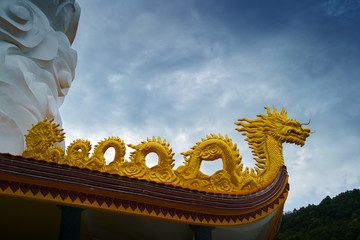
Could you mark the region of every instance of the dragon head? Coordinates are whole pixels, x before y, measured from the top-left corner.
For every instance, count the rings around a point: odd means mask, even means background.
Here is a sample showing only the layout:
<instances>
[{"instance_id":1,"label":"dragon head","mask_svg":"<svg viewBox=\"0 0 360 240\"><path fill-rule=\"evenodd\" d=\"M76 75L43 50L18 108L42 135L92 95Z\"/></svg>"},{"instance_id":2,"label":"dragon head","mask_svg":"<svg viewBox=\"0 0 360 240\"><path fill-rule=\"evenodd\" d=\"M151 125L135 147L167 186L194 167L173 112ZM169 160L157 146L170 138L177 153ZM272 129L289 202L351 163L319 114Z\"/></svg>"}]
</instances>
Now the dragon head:
<instances>
[{"instance_id":1,"label":"dragon head","mask_svg":"<svg viewBox=\"0 0 360 240\"><path fill-rule=\"evenodd\" d=\"M309 136L310 132L310 128L303 128L302 125L308 125L306 124L302 124L294 119L287 118L287 112L283 109L279 114L274 106L272 113L269 108L265 107L267 111L267 115L262 114L257 116L258 118L253 120L245 119L247 118L239 119L235 124L243 127L236 129L249 138L259 137L259 131L261 131L263 137L270 136L282 143L286 142L289 143L293 143L297 145L303 146L307 137ZM247 123L243 122L246 121Z\"/></svg>"}]
</instances>

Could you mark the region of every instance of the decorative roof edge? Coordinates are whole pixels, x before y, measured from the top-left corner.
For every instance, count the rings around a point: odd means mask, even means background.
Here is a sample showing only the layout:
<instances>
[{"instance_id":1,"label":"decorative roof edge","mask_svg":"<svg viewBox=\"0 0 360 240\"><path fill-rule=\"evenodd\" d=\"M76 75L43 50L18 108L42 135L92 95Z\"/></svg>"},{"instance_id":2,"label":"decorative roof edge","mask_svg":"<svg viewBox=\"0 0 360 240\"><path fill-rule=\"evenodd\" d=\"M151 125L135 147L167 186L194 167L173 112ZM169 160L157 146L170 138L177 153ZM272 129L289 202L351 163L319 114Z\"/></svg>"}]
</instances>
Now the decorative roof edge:
<instances>
[{"instance_id":1,"label":"decorative roof edge","mask_svg":"<svg viewBox=\"0 0 360 240\"><path fill-rule=\"evenodd\" d=\"M10 196L72 206L82 208L89 208L167 220L190 224L221 226L240 225L252 222L267 216L284 205L288 194L289 186L287 182L288 178L285 166L280 170L275 182L272 186L256 194L238 196L223 194L211 194L174 187L156 183L151 183L104 173L95 174L86 170L38 161L2 154L0 158L0 194ZM73 183L65 183L72 178ZM133 191L119 191L128 189ZM176 197L183 199L180 202ZM25 164L24 168L19 167Z\"/></svg>"}]
</instances>

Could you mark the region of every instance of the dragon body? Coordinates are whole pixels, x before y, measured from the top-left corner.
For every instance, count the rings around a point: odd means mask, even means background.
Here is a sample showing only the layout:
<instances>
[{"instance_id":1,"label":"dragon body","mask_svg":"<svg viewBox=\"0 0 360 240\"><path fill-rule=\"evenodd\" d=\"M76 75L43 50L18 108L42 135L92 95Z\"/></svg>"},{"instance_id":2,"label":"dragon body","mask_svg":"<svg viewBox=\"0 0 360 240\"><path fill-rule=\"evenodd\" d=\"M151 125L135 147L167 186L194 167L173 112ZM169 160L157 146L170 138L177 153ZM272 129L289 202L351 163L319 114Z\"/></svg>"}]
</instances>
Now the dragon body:
<instances>
[{"instance_id":1,"label":"dragon body","mask_svg":"<svg viewBox=\"0 0 360 240\"><path fill-rule=\"evenodd\" d=\"M267 115L258 115L256 119L252 120L244 118L238 120L235 124L240 127L235 129L246 136L246 140L252 150L257 166L251 170L247 167L243 169L242 159L236 145L226 136L212 134L194 145L189 151L182 153L185 163L174 171L174 154L166 141L159 138L148 139L137 145L127 145L135 150L130 153L129 161L124 160L126 147L123 141L117 137L107 138L97 144L91 157L89 155L91 148L90 142L86 140L75 140L67 149L66 153L59 147L52 144L63 140L64 135L57 125L46 120L33 126L26 137L27 147L23 156L83 168L140 179L218 193L237 193L253 191L271 183L284 163L282 152L282 143L286 142L303 146L310 132L310 128L303 128L301 124L295 120L287 118L287 113L283 110L279 113L274 109L272 113L266 106ZM200 171L201 161L213 161L222 159L223 168L208 176ZM158 164L152 167L147 167L145 158L150 153L156 153L158 157ZM113 161L107 165L104 157L105 151L110 148L116 149Z\"/></svg>"},{"instance_id":2,"label":"dragon body","mask_svg":"<svg viewBox=\"0 0 360 240\"><path fill-rule=\"evenodd\" d=\"M275 178L280 167L284 164L282 152L282 142L292 143L303 146L310 132L310 128L302 128L302 124L292 119L287 119L287 113L283 110L279 113L274 109L272 113L269 108L265 107L268 115L258 115L257 119L251 120L244 118L238 120L235 124L241 127L235 129L247 137L246 139L253 153L256 167L250 171L247 166L243 172L243 164L241 164L241 157L236 147L228 137L212 135L198 143L188 152L182 153L185 157L185 165L181 166L177 169L189 183L191 185L192 179L202 179L210 182L219 181L220 183L211 185L217 187L215 190L231 189L237 191L252 190L270 182ZM223 165L223 169L216 172L211 176L207 176L200 172L200 167L202 160L211 161L222 158Z\"/></svg>"}]
</instances>

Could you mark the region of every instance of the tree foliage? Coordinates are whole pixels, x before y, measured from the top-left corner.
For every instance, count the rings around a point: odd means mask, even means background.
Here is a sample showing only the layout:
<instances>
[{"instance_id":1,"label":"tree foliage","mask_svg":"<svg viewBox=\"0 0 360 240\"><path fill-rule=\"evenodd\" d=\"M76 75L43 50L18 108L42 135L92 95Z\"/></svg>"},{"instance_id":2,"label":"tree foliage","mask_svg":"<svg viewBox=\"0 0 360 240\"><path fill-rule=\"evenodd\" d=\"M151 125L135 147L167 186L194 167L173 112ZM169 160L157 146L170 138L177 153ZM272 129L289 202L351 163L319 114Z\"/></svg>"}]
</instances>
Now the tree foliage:
<instances>
[{"instance_id":1,"label":"tree foliage","mask_svg":"<svg viewBox=\"0 0 360 240\"><path fill-rule=\"evenodd\" d=\"M282 222L279 230L274 240L323 240L335 240L347 239L360 240L360 189L355 189L353 190L344 192L331 199L329 196L324 198L319 205L309 205L306 207L302 207L298 210L294 209L294 211L283 214Z\"/></svg>"}]
</instances>

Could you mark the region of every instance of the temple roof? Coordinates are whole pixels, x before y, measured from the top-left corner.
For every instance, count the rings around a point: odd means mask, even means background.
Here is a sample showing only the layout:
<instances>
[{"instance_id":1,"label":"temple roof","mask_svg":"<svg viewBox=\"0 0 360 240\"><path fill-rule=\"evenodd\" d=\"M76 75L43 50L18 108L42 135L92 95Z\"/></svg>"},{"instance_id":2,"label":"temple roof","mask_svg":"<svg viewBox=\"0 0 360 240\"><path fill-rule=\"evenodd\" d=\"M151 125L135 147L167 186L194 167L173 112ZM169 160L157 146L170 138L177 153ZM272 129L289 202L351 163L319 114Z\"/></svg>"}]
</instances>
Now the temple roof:
<instances>
[{"instance_id":1,"label":"temple roof","mask_svg":"<svg viewBox=\"0 0 360 240\"><path fill-rule=\"evenodd\" d=\"M127 177L85 169L41 161L8 154L0 154L0 194L18 198L24 198L28 200L44 201L49 203L67 205L80 208L109 211L122 214L128 214L140 217L146 217L186 224L213 226L234 226L248 224L265 218L280 209L280 215L288 192L287 174L285 165L281 168L273 183L256 193L238 195L230 194L219 194L205 192Z\"/></svg>"}]
</instances>

